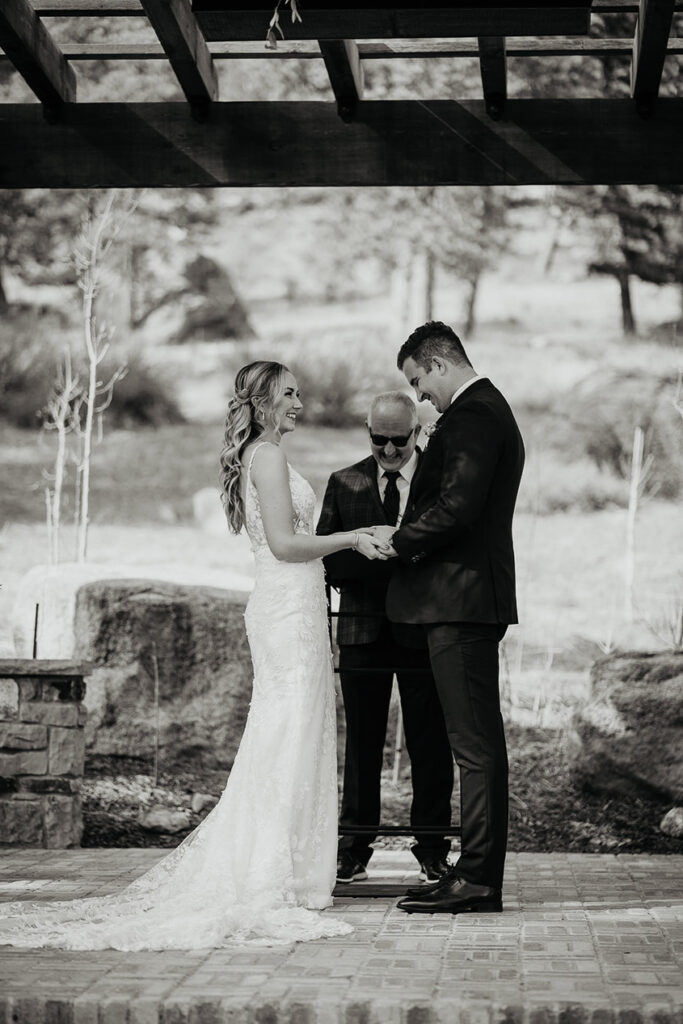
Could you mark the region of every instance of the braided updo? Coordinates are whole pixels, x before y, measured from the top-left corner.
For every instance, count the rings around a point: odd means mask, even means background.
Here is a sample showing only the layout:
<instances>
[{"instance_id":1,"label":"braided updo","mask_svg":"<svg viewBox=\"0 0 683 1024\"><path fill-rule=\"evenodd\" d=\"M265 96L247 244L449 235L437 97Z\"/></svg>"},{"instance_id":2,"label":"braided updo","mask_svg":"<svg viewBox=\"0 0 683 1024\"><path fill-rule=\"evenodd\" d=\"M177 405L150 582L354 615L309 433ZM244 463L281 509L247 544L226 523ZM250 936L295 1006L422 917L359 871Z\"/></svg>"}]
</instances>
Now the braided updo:
<instances>
[{"instance_id":1,"label":"braided updo","mask_svg":"<svg viewBox=\"0 0 683 1024\"><path fill-rule=\"evenodd\" d=\"M287 367L278 362L261 360L251 363L241 368L236 375L234 396L229 402L225 422L224 444L220 454L220 477L221 495L230 529L238 534L244 524L244 507L240 488L241 458L246 446L270 426L276 428L278 424L273 407L284 391L285 375L289 372Z\"/></svg>"}]
</instances>

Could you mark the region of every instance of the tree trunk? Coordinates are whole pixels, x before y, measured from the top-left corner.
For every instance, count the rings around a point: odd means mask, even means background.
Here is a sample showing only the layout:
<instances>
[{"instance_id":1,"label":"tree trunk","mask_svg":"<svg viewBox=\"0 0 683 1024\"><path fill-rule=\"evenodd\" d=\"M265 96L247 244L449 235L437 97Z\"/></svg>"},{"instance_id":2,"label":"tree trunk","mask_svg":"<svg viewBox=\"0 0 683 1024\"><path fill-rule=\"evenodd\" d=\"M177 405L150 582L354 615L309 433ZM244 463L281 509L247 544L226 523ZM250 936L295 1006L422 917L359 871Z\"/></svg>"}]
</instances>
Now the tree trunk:
<instances>
[{"instance_id":1,"label":"tree trunk","mask_svg":"<svg viewBox=\"0 0 683 1024\"><path fill-rule=\"evenodd\" d=\"M466 312L466 319L464 331L466 339L474 332L476 324L476 303L481 274L482 273L478 272L473 276L469 282L469 292L467 297Z\"/></svg>"},{"instance_id":2,"label":"tree trunk","mask_svg":"<svg viewBox=\"0 0 683 1024\"><path fill-rule=\"evenodd\" d=\"M0 312L5 313L9 308L9 304L7 298L6 293L4 289L2 276L2 272L0 269Z\"/></svg>"},{"instance_id":3,"label":"tree trunk","mask_svg":"<svg viewBox=\"0 0 683 1024\"><path fill-rule=\"evenodd\" d=\"M633 310L630 288L630 277L627 271L621 271L618 275L618 280L620 289L622 316L622 324L624 336L633 336L636 332L636 325Z\"/></svg>"},{"instance_id":4,"label":"tree trunk","mask_svg":"<svg viewBox=\"0 0 683 1024\"><path fill-rule=\"evenodd\" d=\"M425 263L424 270L424 321L427 322L433 319L434 292L435 274L434 256L431 250L426 250L424 256Z\"/></svg>"}]
</instances>

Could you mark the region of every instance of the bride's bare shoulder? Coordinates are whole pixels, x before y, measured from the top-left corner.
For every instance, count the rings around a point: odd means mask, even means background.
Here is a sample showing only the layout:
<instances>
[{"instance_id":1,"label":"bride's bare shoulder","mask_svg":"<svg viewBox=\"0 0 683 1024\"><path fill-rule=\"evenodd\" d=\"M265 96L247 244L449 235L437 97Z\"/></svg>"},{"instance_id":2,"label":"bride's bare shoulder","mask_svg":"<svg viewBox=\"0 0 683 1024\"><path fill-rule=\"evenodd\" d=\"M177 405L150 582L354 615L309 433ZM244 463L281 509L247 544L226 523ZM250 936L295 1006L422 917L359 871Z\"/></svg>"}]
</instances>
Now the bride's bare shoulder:
<instances>
[{"instance_id":1,"label":"bride's bare shoulder","mask_svg":"<svg viewBox=\"0 0 683 1024\"><path fill-rule=\"evenodd\" d=\"M241 464L244 469L251 467L252 474L258 472L258 468L262 467L267 471L281 465L286 465L286 460L281 447L273 442L256 439L245 448L241 456Z\"/></svg>"}]
</instances>

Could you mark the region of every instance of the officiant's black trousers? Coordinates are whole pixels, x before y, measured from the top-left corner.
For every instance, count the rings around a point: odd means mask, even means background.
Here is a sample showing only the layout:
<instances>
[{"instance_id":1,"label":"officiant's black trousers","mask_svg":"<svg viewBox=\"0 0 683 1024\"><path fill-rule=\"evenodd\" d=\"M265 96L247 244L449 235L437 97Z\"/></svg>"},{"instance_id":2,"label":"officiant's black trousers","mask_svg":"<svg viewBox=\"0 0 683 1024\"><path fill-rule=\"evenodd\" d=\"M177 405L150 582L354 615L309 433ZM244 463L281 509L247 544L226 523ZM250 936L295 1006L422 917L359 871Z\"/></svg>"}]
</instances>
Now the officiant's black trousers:
<instances>
[{"instance_id":1,"label":"officiant's black trousers","mask_svg":"<svg viewBox=\"0 0 683 1024\"><path fill-rule=\"evenodd\" d=\"M372 644L340 645L340 676L346 722L345 760L340 826L374 826L380 823L381 794L380 789L393 671L378 672L374 669L395 669L402 709L406 745L410 760L413 795L410 818L416 841L411 850L419 861L425 856L446 856L450 847L449 838L421 835L419 826L449 825L451 820L451 800L453 785L453 761L442 710L431 672L428 650L405 647L397 643L387 621L380 637ZM373 835L355 836L340 836L339 851L346 850L366 865L372 854Z\"/></svg>"},{"instance_id":2,"label":"officiant's black trousers","mask_svg":"<svg viewBox=\"0 0 683 1024\"><path fill-rule=\"evenodd\" d=\"M508 763L504 731L500 708L498 677L498 644L505 632L505 626L473 623L442 623L426 627L432 668L445 719L451 748L460 773L461 817L461 853L457 863L459 874L468 881L501 889L507 841L508 815Z\"/></svg>"}]
</instances>

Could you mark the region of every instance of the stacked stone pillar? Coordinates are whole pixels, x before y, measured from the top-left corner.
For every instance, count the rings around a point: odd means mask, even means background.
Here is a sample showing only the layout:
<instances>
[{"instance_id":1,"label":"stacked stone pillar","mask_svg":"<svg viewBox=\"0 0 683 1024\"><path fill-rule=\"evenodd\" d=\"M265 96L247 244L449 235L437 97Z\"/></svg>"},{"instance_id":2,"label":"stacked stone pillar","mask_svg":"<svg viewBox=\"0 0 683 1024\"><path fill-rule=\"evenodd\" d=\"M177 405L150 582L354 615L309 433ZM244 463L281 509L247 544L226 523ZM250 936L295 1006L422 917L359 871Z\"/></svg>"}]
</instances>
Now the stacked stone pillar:
<instances>
[{"instance_id":1,"label":"stacked stone pillar","mask_svg":"<svg viewBox=\"0 0 683 1024\"><path fill-rule=\"evenodd\" d=\"M67 661L23 660L0 659L0 680L12 680L17 689L16 701L3 700L0 706L0 845L57 848L79 846L82 833L81 793L84 768L86 710L82 702L85 692L84 677L92 666ZM6 695L8 683L2 687Z\"/></svg>"}]
</instances>

